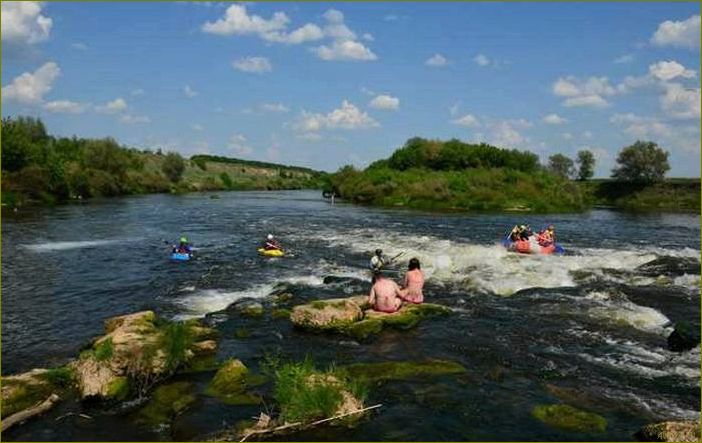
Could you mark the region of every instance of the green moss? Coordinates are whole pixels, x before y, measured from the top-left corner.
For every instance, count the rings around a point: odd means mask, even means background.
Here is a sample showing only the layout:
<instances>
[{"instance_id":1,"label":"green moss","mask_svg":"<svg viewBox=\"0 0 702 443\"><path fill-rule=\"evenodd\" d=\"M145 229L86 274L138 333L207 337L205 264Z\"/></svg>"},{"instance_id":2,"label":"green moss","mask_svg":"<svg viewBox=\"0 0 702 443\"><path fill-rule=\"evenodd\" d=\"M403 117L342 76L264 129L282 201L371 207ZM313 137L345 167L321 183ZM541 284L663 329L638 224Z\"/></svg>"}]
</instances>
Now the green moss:
<instances>
[{"instance_id":1,"label":"green moss","mask_svg":"<svg viewBox=\"0 0 702 443\"><path fill-rule=\"evenodd\" d=\"M50 369L45 373L40 376L43 378L53 386L59 388L67 388L73 385L75 381L75 375L74 371L70 366L66 366L59 367Z\"/></svg>"},{"instance_id":2,"label":"green moss","mask_svg":"<svg viewBox=\"0 0 702 443\"><path fill-rule=\"evenodd\" d=\"M380 333L383 327L383 321L376 319L369 319L350 323L339 328L340 332L358 339L365 339L371 335L374 335Z\"/></svg>"},{"instance_id":3,"label":"green moss","mask_svg":"<svg viewBox=\"0 0 702 443\"><path fill-rule=\"evenodd\" d=\"M291 313L292 312L288 309L277 309L272 311L271 316L276 319L284 318L286 319L290 317Z\"/></svg>"},{"instance_id":4,"label":"green moss","mask_svg":"<svg viewBox=\"0 0 702 443\"><path fill-rule=\"evenodd\" d=\"M126 399L129 395L131 391L131 387L129 381L127 377L119 377L114 380L108 384L106 397L114 400L121 401Z\"/></svg>"},{"instance_id":5,"label":"green moss","mask_svg":"<svg viewBox=\"0 0 702 443\"><path fill-rule=\"evenodd\" d=\"M94 353L94 357L96 361L106 361L113 357L114 352L114 348L112 338L108 337L107 339L101 341L95 345Z\"/></svg>"},{"instance_id":6,"label":"green moss","mask_svg":"<svg viewBox=\"0 0 702 443\"><path fill-rule=\"evenodd\" d=\"M250 318L258 318L262 317L264 313L264 309L262 305L258 304L252 304L244 307L240 312L242 316Z\"/></svg>"},{"instance_id":7,"label":"green moss","mask_svg":"<svg viewBox=\"0 0 702 443\"><path fill-rule=\"evenodd\" d=\"M539 405L534 407L532 411L533 417L550 426L570 431L579 432L600 433L606 430L607 423L606 419L596 414L580 410L565 404L552 404L550 405Z\"/></svg>"},{"instance_id":8,"label":"green moss","mask_svg":"<svg viewBox=\"0 0 702 443\"><path fill-rule=\"evenodd\" d=\"M312 301L311 305L313 309L322 310L328 305L323 301L316 300L318 301Z\"/></svg>"},{"instance_id":9,"label":"green moss","mask_svg":"<svg viewBox=\"0 0 702 443\"><path fill-rule=\"evenodd\" d=\"M180 371L182 373L190 373L207 372L212 371L218 369L221 365L217 360L215 355L210 354L206 355L197 356L187 362Z\"/></svg>"},{"instance_id":10,"label":"green moss","mask_svg":"<svg viewBox=\"0 0 702 443\"><path fill-rule=\"evenodd\" d=\"M181 413L189 407L197 399L192 392L192 384L187 382L176 382L166 385L160 386L156 388L148 402L137 414L137 422L152 426L156 426L170 423L175 416Z\"/></svg>"},{"instance_id":11,"label":"green moss","mask_svg":"<svg viewBox=\"0 0 702 443\"><path fill-rule=\"evenodd\" d=\"M7 417L15 413L30 407L46 399L54 390L52 386L47 382L42 382L40 379L33 383L27 381L2 379L3 390L8 389L10 394L5 397L2 402L0 412L3 417Z\"/></svg>"},{"instance_id":12,"label":"green moss","mask_svg":"<svg viewBox=\"0 0 702 443\"><path fill-rule=\"evenodd\" d=\"M451 374L461 374L466 372L466 368L457 362L441 360L415 361L399 361L364 364L355 364L347 366L341 368L349 374L351 378L365 380L371 382L390 380L403 380L418 377L423 377L444 375Z\"/></svg>"},{"instance_id":13,"label":"green moss","mask_svg":"<svg viewBox=\"0 0 702 443\"><path fill-rule=\"evenodd\" d=\"M246 392L247 388L256 383L256 378L249 373L248 369L240 360L234 359L230 359L222 365L210 383L206 391L208 395L211 395L228 404L257 404L261 401L259 397Z\"/></svg>"}]
</instances>

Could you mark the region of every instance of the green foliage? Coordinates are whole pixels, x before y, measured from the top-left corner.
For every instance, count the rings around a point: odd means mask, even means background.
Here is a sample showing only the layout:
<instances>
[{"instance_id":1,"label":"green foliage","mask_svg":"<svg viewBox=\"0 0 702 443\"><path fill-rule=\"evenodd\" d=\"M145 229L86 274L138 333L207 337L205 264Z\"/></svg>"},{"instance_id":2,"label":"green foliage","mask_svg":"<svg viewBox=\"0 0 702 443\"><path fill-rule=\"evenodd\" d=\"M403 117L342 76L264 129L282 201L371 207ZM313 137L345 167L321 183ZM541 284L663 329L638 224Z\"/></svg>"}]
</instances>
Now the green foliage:
<instances>
[{"instance_id":1,"label":"green foliage","mask_svg":"<svg viewBox=\"0 0 702 443\"><path fill-rule=\"evenodd\" d=\"M590 179L594 174L595 158L592 152L588 150L580 150L577 154L578 172L577 174L578 180L584 181Z\"/></svg>"},{"instance_id":2,"label":"green foliage","mask_svg":"<svg viewBox=\"0 0 702 443\"><path fill-rule=\"evenodd\" d=\"M204 158L200 158L192 157L191 160L193 163L203 171L207 171L207 160Z\"/></svg>"},{"instance_id":3,"label":"green foliage","mask_svg":"<svg viewBox=\"0 0 702 443\"><path fill-rule=\"evenodd\" d=\"M286 171L293 171L315 175L321 174L319 172L308 168L282 165L274 163L238 159L226 157L209 155L198 155L191 157L191 161L199 162L202 161L217 163L222 163L271 169L278 169Z\"/></svg>"},{"instance_id":4,"label":"green foliage","mask_svg":"<svg viewBox=\"0 0 702 443\"><path fill-rule=\"evenodd\" d=\"M225 188L229 189L233 188L233 184L231 179L229 175L225 172L220 173L220 179L225 187Z\"/></svg>"},{"instance_id":5,"label":"green foliage","mask_svg":"<svg viewBox=\"0 0 702 443\"><path fill-rule=\"evenodd\" d=\"M96 361L106 361L112 358L114 352L114 348L112 339L113 338L109 337L102 341L95 346L94 353L94 357Z\"/></svg>"},{"instance_id":6,"label":"green foliage","mask_svg":"<svg viewBox=\"0 0 702 443\"><path fill-rule=\"evenodd\" d=\"M75 378L75 373L70 367L66 366L61 366L63 367L52 368L42 375L44 379L54 386L62 388L67 388L73 385Z\"/></svg>"},{"instance_id":7,"label":"green foliage","mask_svg":"<svg viewBox=\"0 0 702 443\"><path fill-rule=\"evenodd\" d=\"M644 141L637 141L632 145L624 148L619 152L617 162L618 166L612 170L612 178L621 181L625 181L649 183L661 181L670 167L668 161L668 157L669 153L658 147L657 143Z\"/></svg>"},{"instance_id":8,"label":"green foliage","mask_svg":"<svg viewBox=\"0 0 702 443\"><path fill-rule=\"evenodd\" d=\"M162 170L167 177L174 183L178 183L181 179L185 168L185 163L182 157L178 153L170 152L166 155L162 165Z\"/></svg>"},{"instance_id":9,"label":"green foliage","mask_svg":"<svg viewBox=\"0 0 702 443\"><path fill-rule=\"evenodd\" d=\"M606 419L596 414L582 411L566 404L554 404L550 405L538 405L533 408L532 412L532 416L550 426L576 432L600 433L606 430L607 423Z\"/></svg>"},{"instance_id":10,"label":"green foliage","mask_svg":"<svg viewBox=\"0 0 702 443\"><path fill-rule=\"evenodd\" d=\"M575 174L575 169L573 160L566 156L562 154L554 154L549 157L548 170L555 175L565 179L571 178Z\"/></svg>"},{"instance_id":11,"label":"green foliage","mask_svg":"<svg viewBox=\"0 0 702 443\"><path fill-rule=\"evenodd\" d=\"M118 401L122 401L128 398L131 392L131 389L128 377L118 377L110 382L107 388L107 392L106 397L110 399Z\"/></svg>"},{"instance_id":12,"label":"green foliage","mask_svg":"<svg viewBox=\"0 0 702 443\"><path fill-rule=\"evenodd\" d=\"M174 370L187 360L187 352L193 342L192 334L188 325L184 323L176 322L178 323L168 323L163 328L161 338L161 346L166 354L166 364L169 369Z\"/></svg>"},{"instance_id":13,"label":"green foliage","mask_svg":"<svg viewBox=\"0 0 702 443\"><path fill-rule=\"evenodd\" d=\"M33 163L41 162L43 155L43 148L49 139L44 126L41 120L30 117L20 117L15 119L9 118L2 119L2 167L3 171L15 172Z\"/></svg>"}]
</instances>

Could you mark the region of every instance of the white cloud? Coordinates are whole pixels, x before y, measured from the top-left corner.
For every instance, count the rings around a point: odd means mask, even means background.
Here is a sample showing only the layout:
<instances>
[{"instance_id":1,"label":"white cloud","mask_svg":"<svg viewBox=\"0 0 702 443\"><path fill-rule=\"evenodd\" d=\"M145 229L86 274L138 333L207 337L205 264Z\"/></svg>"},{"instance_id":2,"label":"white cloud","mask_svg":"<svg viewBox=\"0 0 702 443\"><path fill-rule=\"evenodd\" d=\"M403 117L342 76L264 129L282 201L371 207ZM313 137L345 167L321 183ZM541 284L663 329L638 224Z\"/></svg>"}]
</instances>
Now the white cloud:
<instances>
[{"instance_id":1,"label":"white cloud","mask_svg":"<svg viewBox=\"0 0 702 443\"><path fill-rule=\"evenodd\" d=\"M700 103L701 97L700 92L700 88L686 88L677 83L667 83L665 86L665 92L660 98L661 107L668 115L674 118L687 119L700 118Z\"/></svg>"},{"instance_id":2,"label":"white cloud","mask_svg":"<svg viewBox=\"0 0 702 443\"><path fill-rule=\"evenodd\" d=\"M563 139L568 140L572 140L574 137L572 133L563 133L562 136Z\"/></svg>"},{"instance_id":3,"label":"white cloud","mask_svg":"<svg viewBox=\"0 0 702 443\"><path fill-rule=\"evenodd\" d=\"M582 133L583 138L588 139L592 139L593 135L593 133L591 131L587 130Z\"/></svg>"},{"instance_id":4,"label":"white cloud","mask_svg":"<svg viewBox=\"0 0 702 443\"><path fill-rule=\"evenodd\" d=\"M2 99L14 101L24 104L37 104L42 102L44 95L50 91L56 78L60 75L60 69L56 63L52 62L48 62L40 67L32 73L25 72L19 76L14 78L10 84L2 87Z\"/></svg>"},{"instance_id":5,"label":"white cloud","mask_svg":"<svg viewBox=\"0 0 702 443\"><path fill-rule=\"evenodd\" d=\"M270 72L272 69L272 65L268 59L264 57L245 57L232 62L232 66L236 69L243 72L254 73L261 73Z\"/></svg>"},{"instance_id":6,"label":"white cloud","mask_svg":"<svg viewBox=\"0 0 702 443\"><path fill-rule=\"evenodd\" d=\"M654 78L650 75L644 75L640 76L626 76L622 82L617 85L617 93L627 93L632 91L632 90L648 86L655 84Z\"/></svg>"},{"instance_id":7,"label":"white cloud","mask_svg":"<svg viewBox=\"0 0 702 443\"><path fill-rule=\"evenodd\" d=\"M71 48L76 50L83 51L87 50L90 47L84 43L80 42L76 42L71 44Z\"/></svg>"},{"instance_id":8,"label":"white cloud","mask_svg":"<svg viewBox=\"0 0 702 443\"><path fill-rule=\"evenodd\" d=\"M264 103L260 105L261 110L265 111L266 112L271 112L284 113L289 112L289 108L284 105L281 103Z\"/></svg>"},{"instance_id":9,"label":"white cloud","mask_svg":"<svg viewBox=\"0 0 702 443\"><path fill-rule=\"evenodd\" d=\"M610 118L610 122L616 125L624 127L624 132L633 138L640 139L665 137L671 135L671 130L670 126L655 118L638 116L632 113L625 114L615 114Z\"/></svg>"},{"instance_id":10,"label":"white cloud","mask_svg":"<svg viewBox=\"0 0 702 443\"><path fill-rule=\"evenodd\" d=\"M664 81L668 81L678 77L689 78L694 78L697 76L697 72L691 69L687 69L682 65L675 61L669 60L671 61L661 61L649 66L649 71L652 76Z\"/></svg>"},{"instance_id":11,"label":"white cloud","mask_svg":"<svg viewBox=\"0 0 702 443\"><path fill-rule=\"evenodd\" d=\"M457 115L460 108L460 104L458 101L451 106L449 108L449 112L451 116L453 116Z\"/></svg>"},{"instance_id":12,"label":"white cloud","mask_svg":"<svg viewBox=\"0 0 702 443\"><path fill-rule=\"evenodd\" d=\"M477 54L473 59L474 62L478 65L482 67L486 66L490 64L490 62L489 58L482 54Z\"/></svg>"},{"instance_id":13,"label":"white cloud","mask_svg":"<svg viewBox=\"0 0 702 443\"><path fill-rule=\"evenodd\" d=\"M130 92L131 95L134 96L140 96L144 94L145 92L144 90L139 88L140 89L135 89Z\"/></svg>"},{"instance_id":14,"label":"white cloud","mask_svg":"<svg viewBox=\"0 0 702 443\"><path fill-rule=\"evenodd\" d=\"M371 42L375 41L375 39L373 35L369 33L364 33L362 36L363 39L367 41Z\"/></svg>"},{"instance_id":15,"label":"white cloud","mask_svg":"<svg viewBox=\"0 0 702 443\"><path fill-rule=\"evenodd\" d=\"M48 102L43 105L43 108L49 112L56 113L60 113L79 114L84 112L90 105L85 103L80 103L67 100L59 100L55 101Z\"/></svg>"},{"instance_id":16,"label":"white cloud","mask_svg":"<svg viewBox=\"0 0 702 443\"><path fill-rule=\"evenodd\" d=\"M41 14L42 10L43 2L31 1L4 1L0 3L1 29L2 40L11 43L32 44L40 42L48 39L53 24L52 19Z\"/></svg>"},{"instance_id":17,"label":"white cloud","mask_svg":"<svg viewBox=\"0 0 702 443\"><path fill-rule=\"evenodd\" d=\"M554 113L547 115L543 118L543 122L547 124L554 125L559 125L567 122L567 119L564 118Z\"/></svg>"},{"instance_id":18,"label":"white cloud","mask_svg":"<svg viewBox=\"0 0 702 443\"><path fill-rule=\"evenodd\" d=\"M151 122L150 118L147 116L135 116L130 114L126 114L122 116L121 115L120 120L121 122L127 124L146 124Z\"/></svg>"},{"instance_id":19,"label":"white cloud","mask_svg":"<svg viewBox=\"0 0 702 443\"><path fill-rule=\"evenodd\" d=\"M240 134L234 134L229 138L228 145L229 149L233 150L237 155L248 155L252 153L253 149L247 142L246 137Z\"/></svg>"},{"instance_id":20,"label":"white cloud","mask_svg":"<svg viewBox=\"0 0 702 443\"><path fill-rule=\"evenodd\" d=\"M197 97L198 93L190 87L189 85L185 85L183 89L183 91L186 97L191 98Z\"/></svg>"},{"instance_id":21,"label":"white cloud","mask_svg":"<svg viewBox=\"0 0 702 443\"><path fill-rule=\"evenodd\" d=\"M631 54L625 54L613 60L613 63L618 64L623 64L630 63L634 61L634 56Z\"/></svg>"},{"instance_id":22,"label":"white cloud","mask_svg":"<svg viewBox=\"0 0 702 443\"><path fill-rule=\"evenodd\" d=\"M275 12L269 20L256 15L249 15L245 5L239 4L232 4L225 12L225 16L214 22L206 22L201 28L203 32L220 35L257 35L263 38L267 35L275 32L285 30L290 20L283 12Z\"/></svg>"},{"instance_id":23,"label":"white cloud","mask_svg":"<svg viewBox=\"0 0 702 443\"><path fill-rule=\"evenodd\" d=\"M309 23L289 33L279 32L273 32L262 35L263 39L268 41L293 45L311 41L315 41L323 39L325 34L321 28L314 24Z\"/></svg>"},{"instance_id":24,"label":"white cloud","mask_svg":"<svg viewBox=\"0 0 702 443\"><path fill-rule=\"evenodd\" d=\"M296 137L303 140L315 142L318 141L322 139L322 137L319 133L309 132L310 133L305 133L297 135Z\"/></svg>"},{"instance_id":25,"label":"white cloud","mask_svg":"<svg viewBox=\"0 0 702 443\"><path fill-rule=\"evenodd\" d=\"M425 65L433 67L440 67L444 66L448 64L448 60L442 55L437 53L425 61Z\"/></svg>"},{"instance_id":26,"label":"white cloud","mask_svg":"<svg viewBox=\"0 0 702 443\"><path fill-rule=\"evenodd\" d=\"M127 102L122 98L117 98L109 102L104 105L96 107L96 111L111 114L117 113L127 110L128 106Z\"/></svg>"},{"instance_id":27,"label":"white cloud","mask_svg":"<svg viewBox=\"0 0 702 443\"><path fill-rule=\"evenodd\" d=\"M192 124L191 127L194 130L200 132L204 130L204 127L200 124Z\"/></svg>"},{"instance_id":28,"label":"white cloud","mask_svg":"<svg viewBox=\"0 0 702 443\"><path fill-rule=\"evenodd\" d=\"M328 61L368 61L377 60L377 56L368 48L358 41L350 40L335 40L331 46L323 45L313 49L320 59Z\"/></svg>"},{"instance_id":29,"label":"white cloud","mask_svg":"<svg viewBox=\"0 0 702 443\"><path fill-rule=\"evenodd\" d=\"M476 117L471 114L467 114L459 118L452 120L451 123L462 126L471 127L480 127L480 122Z\"/></svg>"},{"instance_id":30,"label":"white cloud","mask_svg":"<svg viewBox=\"0 0 702 443\"><path fill-rule=\"evenodd\" d=\"M564 101L563 105L567 107L586 107L603 108L609 106L609 103L605 99L598 95L588 95L582 96L569 98Z\"/></svg>"},{"instance_id":31,"label":"white cloud","mask_svg":"<svg viewBox=\"0 0 702 443\"><path fill-rule=\"evenodd\" d=\"M393 97L388 95L379 95L370 101L369 106L373 108L379 109L390 110L397 110L399 107L400 101L397 97Z\"/></svg>"},{"instance_id":32,"label":"white cloud","mask_svg":"<svg viewBox=\"0 0 702 443\"><path fill-rule=\"evenodd\" d=\"M525 121L521 120L516 122L507 120L497 122L491 129L492 135L491 142L500 147L515 148L519 148L529 140L521 134L517 129L518 126L524 127Z\"/></svg>"},{"instance_id":33,"label":"white cloud","mask_svg":"<svg viewBox=\"0 0 702 443\"><path fill-rule=\"evenodd\" d=\"M698 48L700 43L700 15L694 15L683 21L666 21L661 23L651 39L652 43L657 46L668 46L693 49Z\"/></svg>"},{"instance_id":34,"label":"white cloud","mask_svg":"<svg viewBox=\"0 0 702 443\"><path fill-rule=\"evenodd\" d=\"M298 122L294 125L294 129L299 132L306 133L315 133L325 129L343 129L350 130L372 128L381 126L375 120L366 113L360 110L350 102L344 100L339 108L334 110L327 114L312 113L304 112Z\"/></svg>"},{"instance_id":35,"label":"white cloud","mask_svg":"<svg viewBox=\"0 0 702 443\"><path fill-rule=\"evenodd\" d=\"M372 96L376 95L375 92L364 86L363 85L360 89L361 92L366 95Z\"/></svg>"}]
</instances>

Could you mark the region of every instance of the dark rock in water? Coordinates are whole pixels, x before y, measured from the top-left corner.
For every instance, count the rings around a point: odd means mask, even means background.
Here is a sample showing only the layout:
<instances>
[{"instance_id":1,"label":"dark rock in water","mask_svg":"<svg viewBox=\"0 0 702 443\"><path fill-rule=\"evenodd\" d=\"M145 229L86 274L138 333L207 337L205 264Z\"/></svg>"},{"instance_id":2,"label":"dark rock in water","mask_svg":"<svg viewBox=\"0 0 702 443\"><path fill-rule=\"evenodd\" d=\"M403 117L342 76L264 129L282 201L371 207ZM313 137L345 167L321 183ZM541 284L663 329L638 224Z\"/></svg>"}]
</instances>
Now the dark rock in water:
<instances>
[{"instance_id":1,"label":"dark rock in water","mask_svg":"<svg viewBox=\"0 0 702 443\"><path fill-rule=\"evenodd\" d=\"M655 277L660 275L673 276L678 276L686 274L700 275L700 261L694 258L685 258L665 256L644 264L636 268L638 273L646 276Z\"/></svg>"},{"instance_id":2,"label":"dark rock in water","mask_svg":"<svg viewBox=\"0 0 702 443\"><path fill-rule=\"evenodd\" d=\"M636 439L640 441L663 442L700 442L700 422L694 421L670 421L646 425L634 435Z\"/></svg>"},{"instance_id":3,"label":"dark rock in water","mask_svg":"<svg viewBox=\"0 0 702 443\"><path fill-rule=\"evenodd\" d=\"M676 321L686 321L699 323L700 314L699 309L690 309L691 305L700 305L699 292L689 292L676 287L642 286L633 286L619 285L618 290L625 294L630 301L636 304L653 308L661 312L667 317Z\"/></svg>"},{"instance_id":4,"label":"dark rock in water","mask_svg":"<svg viewBox=\"0 0 702 443\"><path fill-rule=\"evenodd\" d=\"M366 281L352 277L334 276L332 275L324 277L323 282L325 284L348 285L355 285L360 286L369 284L369 281Z\"/></svg>"},{"instance_id":5,"label":"dark rock in water","mask_svg":"<svg viewBox=\"0 0 702 443\"><path fill-rule=\"evenodd\" d=\"M257 318L263 316L264 308L262 304L258 302L253 300L248 299L246 300L242 300L230 305L227 309L232 309L236 312L245 317L253 318Z\"/></svg>"},{"instance_id":6,"label":"dark rock in water","mask_svg":"<svg viewBox=\"0 0 702 443\"><path fill-rule=\"evenodd\" d=\"M678 322L675 326L675 330L670 335L667 340L669 349L675 352L683 352L694 348L700 344L700 323L695 324L691 322L686 322Z\"/></svg>"}]
</instances>

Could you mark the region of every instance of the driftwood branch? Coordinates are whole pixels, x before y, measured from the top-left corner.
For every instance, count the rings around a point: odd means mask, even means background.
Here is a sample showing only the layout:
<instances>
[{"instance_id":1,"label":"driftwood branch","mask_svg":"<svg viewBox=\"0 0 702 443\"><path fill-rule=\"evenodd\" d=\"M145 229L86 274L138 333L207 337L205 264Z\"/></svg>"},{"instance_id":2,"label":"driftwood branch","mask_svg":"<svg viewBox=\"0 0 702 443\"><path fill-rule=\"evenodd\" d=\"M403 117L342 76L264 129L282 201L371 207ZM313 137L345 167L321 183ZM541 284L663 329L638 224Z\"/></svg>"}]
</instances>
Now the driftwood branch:
<instances>
[{"instance_id":1,"label":"driftwood branch","mask_svg":"<svg viewBox=\"0 0 702 443\"><path fill-rule=\"evenodd\" d=\"M15 424L23 422L32 417L43 413L50 409L61 399L57 394L51 394L46 400L29 408L16 413L2 420L1 429L3 432Z\"/></svg>"},{"instance_id":2,"label":"driftwood branch","mask_svg":"<svg viewBox=\"0 0 702 443\"><path fill-rule=\"evenodd\" d=\"M297 422L283 425L271 428L261 429L249 431L241 438L240 442L243 442L253 435L271 433L297 427L312 427L327 422L353 415L381 407L383 404L377 404L372 406L364 408L316 421L306 424L302 422Z\"/></svg>"}]
</instances>

